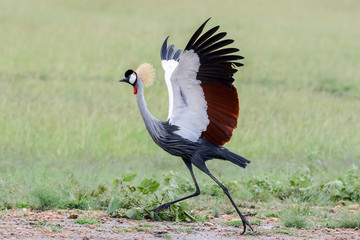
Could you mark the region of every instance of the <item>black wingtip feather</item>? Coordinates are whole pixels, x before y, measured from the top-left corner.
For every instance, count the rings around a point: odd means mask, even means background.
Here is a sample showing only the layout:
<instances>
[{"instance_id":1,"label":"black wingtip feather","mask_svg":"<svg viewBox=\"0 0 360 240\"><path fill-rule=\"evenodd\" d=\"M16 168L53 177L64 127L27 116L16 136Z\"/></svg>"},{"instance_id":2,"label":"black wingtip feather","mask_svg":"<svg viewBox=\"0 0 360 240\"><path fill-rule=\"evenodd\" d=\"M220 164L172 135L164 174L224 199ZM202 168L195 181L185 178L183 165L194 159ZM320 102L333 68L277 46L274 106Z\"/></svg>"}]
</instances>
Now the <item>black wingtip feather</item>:
<instances>
[{"instance_id":1,"label":"black wingtip feather","mask_svg":"<svg viewBox=\"0 0 360 240\"><path fill-rule=\"evenodd\" d=\"M180 55L182 51L179 49L177 49L174 53L173 58L175 61L179 61Z\"/></svg>"},{"instance_id":2,"label":"black wingtip feather","mask_svg":"<svg viewBox=\"0 0 360 240\"><path fill-rule=\"evenodd\" d=\"M233 62L232 64L236 66L237 67L241 67L245 65L243 63Z\"/></svg>"},{"instance_id":3,"label":"black wingtip feather","mask_svg":"<svg viewBox=\"0 0 360 240\"><path fill-rule=\"evenodd\" d=\"M206 23L212 18L210 18L206 20L197 30L193 35L186 46L184 50L188 50L192 49L194 43L199 36L202 32L204 27L205 27Z\"/></svg>"},{"instance_id":4,"label":"black wingtip feather","mask_svg":"<svg viewBox=\"0 0 360 240\"><path fill-rule=\"evenodd\" d=\"M205 26L210 19L209 17L195 32L184 49L187 50L192 50L199 55L201 65L197 74L197 78L203 82L214 81L224 84L230 88L233 81L233 75L237 72L237 68L244 65L238 61L244 58L236 53L240 50L236 48L225 48L235 41L232 39L222 39L228 34L224 32L217 33L219 26L214 27L202 34Z\"/></svg>"},{"instance_id":5,"label":"black wingtip feather","mask_svg":"<svg viewBox=\"0 0 360 240\"><path fill-rule=\"evenodd\" d=\"M172 58L174 50L174 44L171 44L167 49L167 53L166 60L168 60Z\"/></svg>"},{"instance_id":6,"label":"black wingtip feather","mask_svg":"<svg viewBox=\"0 0 360 240\"><path fill-rule=\"evenodd\" d=\"M202 43L212 36L219 28L221 26L217 26L209 30L200 37L194 44L192 48L192 50L193 48L195 52L196 50L199 46Z\"/></svg>"},{"instance_id":7,"label":"black wingtip feather","mask_svg":"<svg viewBox=\"0 0 360 240\"><path fill-rule=\"evenodd\" d=\"M231 44L235 41L231 39L225 39L227 40L222 40L215 43L211 45L206 48L203 48L199 50L199 53L204 54L206 54L213 51L221 48Z\"/></svg>"},{"instance_id":8,"label":"black wingtip feather","mask_svg":"<svg viewBox=\"0 0 360 240\"><path fill-rule=\"evenodd\" d=\"M208 53L203 54L203 57L206 58L218 57L224 55L234 53L239 51L239 49L235 48L223 48L225 49L221 49L216 51L210 52L206 52Z\"/></svg>"},{"instance_id":9,"label":"black wingtip feather","mask_svg":"<svg viewBox=\"0 0 360 240\"><path fill-rule=\"evenodd\" d=\"M224 55L226 56L221 56L215 57L208 59L203 60L210 64L215 63L232 63L232 61L240 60L244 58L242 56L234 55Z\"/></svg>"},{"instance_id":10,"label":"black wingtip feather","mask_svg":"<svg viewBox=\"0 0 360 240\"><path fill-rule=\"evenodd\" d=\"M198 51L198 49L204 49L212 44L213 44L218 41L225 37L228 34L225 32L221 32L219 33L218 33L213 36L204 42L199 45L195 50L194 48L194 51Z\"/></svg>"},{"instance_id":11,"label":"black wingtip feather","mask_svg":"<svg viewBox=\"0 0 360 240\"><path fill-rule=\"evenodd\" d=\"M161 50L160 57L161 55L161 60L166 60L167 54L167 41L169 37L170 36L167 36L163 43L162 48L161 46Z\"/></svg>"},{"instance_id":12,"label":"black wingtip feather","mask_svg":"<svg viewBox=\"0 0 360 240\"><path fill-rule=\"evenodd\" d=\"M161 55L161 60L172 60L179 61L180 55L182 51L183 50L177 49L175 51L175 48L173 44L169 45L169 48L167 45L167 41L169 37L169 35L164 41L164 42L161 48L160 57Z\"/></svg>"}]
</instances>

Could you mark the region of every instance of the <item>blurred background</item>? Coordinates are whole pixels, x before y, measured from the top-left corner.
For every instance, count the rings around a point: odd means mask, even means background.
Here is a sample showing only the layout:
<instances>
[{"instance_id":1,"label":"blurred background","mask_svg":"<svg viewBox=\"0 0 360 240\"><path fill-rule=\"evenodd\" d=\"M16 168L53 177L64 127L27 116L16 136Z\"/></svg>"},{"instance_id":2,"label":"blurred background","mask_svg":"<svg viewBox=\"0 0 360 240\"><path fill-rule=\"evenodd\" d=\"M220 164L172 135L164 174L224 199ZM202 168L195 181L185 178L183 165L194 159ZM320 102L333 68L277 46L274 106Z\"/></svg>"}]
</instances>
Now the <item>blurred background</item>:
<instances>
[{"instance_id":1,"label":"blurred background","mask_svg":"<svg viewBox=\"0 0 360 240\"><path fill-rule=\"evenodd\" d=\"M235 76L240 102L240 114L237 128L232 139L225 147L253 161L246 170L236 168L230 163L217 160L209 162L209 168L220 178L236 181L267 173L276 178L286 178L302 166L320 169L318 176L330 180L359 162L360 158L360 3L354 0L280 1L214 1L114 1L108 0L86 1L2 0L0 5L0 188L3 196L10 196L14 189L20 189L25 193L40 181L58 186L70 180L80 185L108 184L123 172L129 170L155 177L171 170L187 176L187 170L181 159L171 156L155 145L146 131L130 86L117 83L127 69L135 69L143 62L153 63L157 71L156 83L144 91L150 112L159 119L166 120L168 107L168 95L160 62L160 47L166 37L170 36L169 43L174 43L176 48L183 49L194 32L207 18L212 17L206 29L218 25L236 42L232 46L240 49L244 65ZM197 172L201 179L207 177Z\"/></svg>"}]
</instances>

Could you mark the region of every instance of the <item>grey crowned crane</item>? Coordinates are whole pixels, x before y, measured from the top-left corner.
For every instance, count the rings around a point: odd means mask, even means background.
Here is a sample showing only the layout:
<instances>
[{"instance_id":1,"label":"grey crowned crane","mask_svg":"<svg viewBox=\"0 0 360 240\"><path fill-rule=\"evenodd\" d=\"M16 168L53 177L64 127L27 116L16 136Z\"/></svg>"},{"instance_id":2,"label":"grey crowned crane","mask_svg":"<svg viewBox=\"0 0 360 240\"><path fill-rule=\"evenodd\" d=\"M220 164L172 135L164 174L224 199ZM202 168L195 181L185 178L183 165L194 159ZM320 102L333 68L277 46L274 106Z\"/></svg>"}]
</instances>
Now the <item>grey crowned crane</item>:
<instances>
[{"instance_id":1,"label":"grey crowned crane","mask_svg":"<svg viewBox=\"0 0 360 240\"><path fill-rule=\"evenodd\" d=\"M223 48L234 42L230 39L224 39L226 32L216 33L220 26L214 27L201 35L208 18L193 35L183 51L174 49L174 45L167 46L168 36L161 47L161 62L165 72L165 78L169 95L169 112L167 121L158 120L149 112L144 98L143 87L151 85L154 78L154 70L151 64L146 63L139 66L136 71L130 70L125 71L125 78L119 81L131 84L137 97L137 104L148 131L154 142L167 152L173 155L181 157L190 172L196 188L195 193L177 200L160 205L151 211L161 211L180 201L200 195L200 189L192 169L193 165L208 175L220 186L229 199L241 218L244 228L242 234L246 231L247 226L253 231L252 227L243 214L239 210L226 187L213 176L206 166L205 161L216 158L229 161L241 167L245 168L250 161L226 149L223 145L230 140L233 131L237 125L239 107L237 91L233 84L233 74L237 72L236 68L244 65L237 61L244 58L236 54L239 50L235 48Z\"/></svg>"}]
</instances>

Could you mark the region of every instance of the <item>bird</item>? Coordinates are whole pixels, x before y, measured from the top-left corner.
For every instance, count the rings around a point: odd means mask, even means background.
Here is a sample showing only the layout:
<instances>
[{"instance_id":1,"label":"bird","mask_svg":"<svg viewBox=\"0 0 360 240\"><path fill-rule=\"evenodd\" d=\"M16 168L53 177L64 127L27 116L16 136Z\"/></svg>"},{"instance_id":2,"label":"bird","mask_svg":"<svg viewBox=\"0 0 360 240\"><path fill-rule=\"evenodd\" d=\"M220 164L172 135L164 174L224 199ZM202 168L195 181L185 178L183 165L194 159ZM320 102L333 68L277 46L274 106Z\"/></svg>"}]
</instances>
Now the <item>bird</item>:
<instances>
[{"instance_id":1,"label":"bird","mask_svg":"<svg viewBox=\"0 0 360 240\"><path fill-rule=\"evenodd\" d=\"M228 46L235 41L231 39L224 39L226 32L218 32L220 26L216 26L203 33L204 28L210 19L210 17L197 29L188 42L184 50L174 48L174 44L167 45L168 37L163 42L160 53L162 66L165 72L165 81L167 85L169 100L168 121L157 120L149 111L144 96L144 86L151 86L155 77L154 67L148 63L141 64L135 71L130 69L125 72L125 77L119 81L127 83L133 86L133 92L136 96L138 107L148 132L155 143L168 153L181 158L190 172L196 191L192 194L161 205L151 210L155 212L163 211L174 203L200 195L200 189L193 171L193 165L206 174L221 187L223 191L229 199L241 219L243 226L242 235L246 232L246 227L253 229L246 216L241 213L230 194L228 189L210 172L206 165L206 161L213 159L227 160L244 169L251 161L227 149L223 145L231 139L233 131L236 127L239 114L239 103L237 91L233 84L234 80L233 75L237 72L237 68L244 65L238 61L245 57L238 55L239 49Z\"/></svg>"}]
</instances>

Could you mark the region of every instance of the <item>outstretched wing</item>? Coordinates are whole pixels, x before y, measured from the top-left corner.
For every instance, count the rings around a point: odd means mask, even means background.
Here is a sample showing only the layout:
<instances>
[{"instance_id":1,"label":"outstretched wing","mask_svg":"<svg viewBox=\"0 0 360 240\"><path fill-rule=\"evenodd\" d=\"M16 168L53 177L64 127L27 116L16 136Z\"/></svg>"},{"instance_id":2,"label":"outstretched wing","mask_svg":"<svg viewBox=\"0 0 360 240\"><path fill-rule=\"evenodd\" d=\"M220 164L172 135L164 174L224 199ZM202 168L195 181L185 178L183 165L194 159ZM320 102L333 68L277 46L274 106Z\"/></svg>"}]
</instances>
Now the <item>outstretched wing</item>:
<instances>
[{"instance_id":1,"label":"outstretched wing","mask_svg":"<svg viewBox=\"0 0 360 240\"><path fill-rule=\"evenodd\" d=\"M237 70L234 68L244 65L236 61L244 58L233 53L240 51L235 48L223 48L234 41L230 39L223 40L226 34L225 32L216 33L220 26L212 28L201 35L202 31L209 19L208 19L192 36L179 59L164 59L163 56L173 51L173 44L166 48L167 38L162 48L162 62L165 72L165 77L169 92L169 122L180 127L175 133L181 136L192 141L196 141L201 137L217 145L222 145L229 141L232 135L232 131L237 125L237 121L239 110L238 98L236 89L233 85L233 75Z\"/></svg>"}]
</instances>

